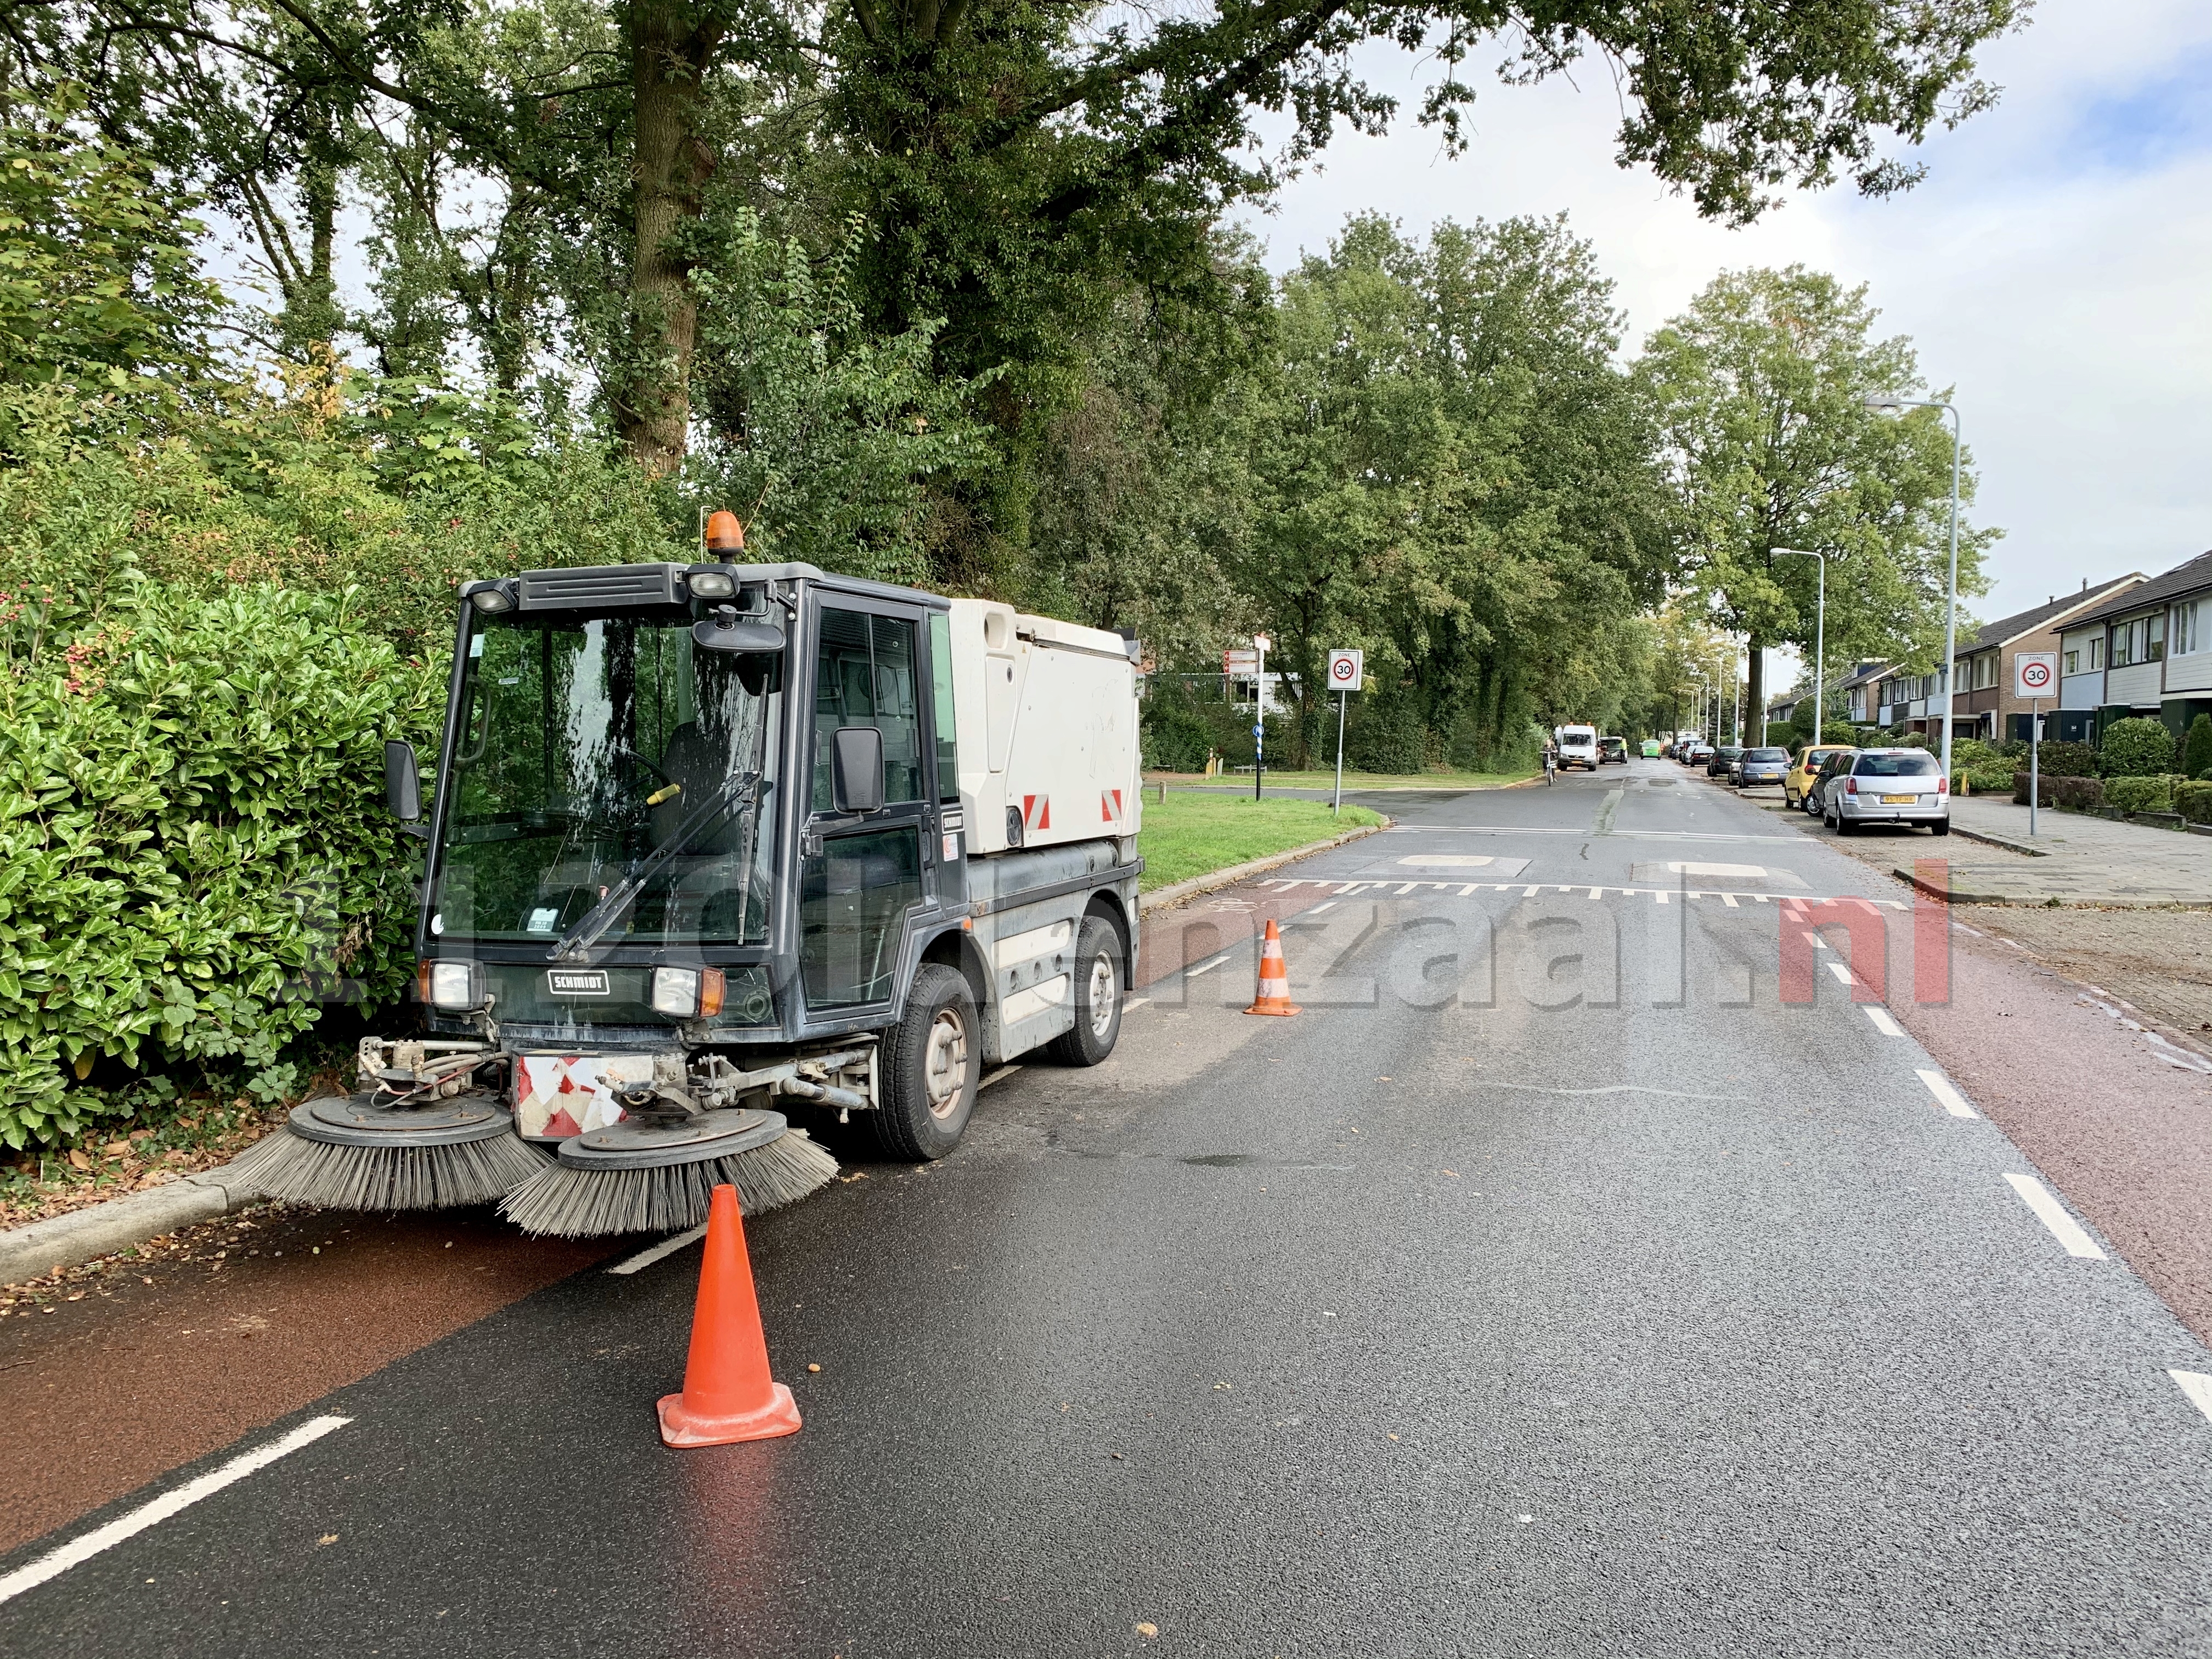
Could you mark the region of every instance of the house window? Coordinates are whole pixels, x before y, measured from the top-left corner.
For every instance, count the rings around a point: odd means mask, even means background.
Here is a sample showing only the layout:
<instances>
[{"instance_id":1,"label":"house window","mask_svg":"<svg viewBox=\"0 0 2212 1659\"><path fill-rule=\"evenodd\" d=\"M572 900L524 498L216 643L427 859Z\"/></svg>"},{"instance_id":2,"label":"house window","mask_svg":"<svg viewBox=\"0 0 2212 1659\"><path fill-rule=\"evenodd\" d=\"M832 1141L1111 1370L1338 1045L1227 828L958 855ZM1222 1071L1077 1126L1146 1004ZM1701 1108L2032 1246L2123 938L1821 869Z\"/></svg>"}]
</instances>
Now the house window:
<instances>
[{"instance_id":1,"label":"house window","mask_svg":"<svg viewBox=\"0 0 2212 1659\"><path fill-rule=\"evenodd\" d=\"M2063 654L2063 673L2069 676L2075 675L2080 672L2081 650L2075 649L2066 651Z\"/></svg>"},{"instance_id":2,"label":"house window","mask_svg":"<svg viewBox=\"0 0 2212 1659\"><path fill-rule=\"evenodd\" d=\"M2089 659L2087 672L2100 672L2105 665L2106 641L2102 634L2092 637L2088 645Z\"/></svg>"},{"instance_id":3,"label":"house window","mask_svg":"<svg viewBox=\"0 0 2212 1659\"><path fill-rule=\"evenodd\" d=\"M1996 683L1997 656L1994 653L1984 653L1974 659L1974 690L1992 688Z\"/></svg>"},{"instance_id":4,"label":"house window","mask_svg":"<svg viewBox=\"0 0 2212 1659\"><path fill-rule=\"evenodd\" d=\"M2170 624L2170 641L2172 655L2191 654L2200 648L2197 625L2198 604L2193 600L2177 605L2172 608Z\"/></svg>"},{"instance_id":5,"label":"house window","mask_svg":"<svg viewBox=\"0 0 2212 1659\"><path fill-rule=\"evenodd\" d=\"M2157 662L2164 658L2166 640L2166 616L2162 612L2143 619L2141 624L2147 632L2146 648L2142 661Z\"/></svg>"}]
</instances>

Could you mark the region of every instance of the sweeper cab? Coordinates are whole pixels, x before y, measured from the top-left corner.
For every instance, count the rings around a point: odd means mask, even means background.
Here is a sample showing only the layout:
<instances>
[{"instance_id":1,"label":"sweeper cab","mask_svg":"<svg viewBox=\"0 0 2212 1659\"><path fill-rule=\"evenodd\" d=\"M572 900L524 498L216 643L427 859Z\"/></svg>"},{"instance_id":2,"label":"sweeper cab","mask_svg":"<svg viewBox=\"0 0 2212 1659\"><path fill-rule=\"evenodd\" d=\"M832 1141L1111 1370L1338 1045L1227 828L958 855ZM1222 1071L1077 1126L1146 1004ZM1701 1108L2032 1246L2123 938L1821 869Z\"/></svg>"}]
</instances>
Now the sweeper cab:
<instances>
[{"instance_id":1,"label":"sweeper cab","mask_svg":"<svg viewBox=\"0 0 2212 1659\"><path fill-rule=\"evenodd\" d=\"M862 1115L893 1158L936 1159L962 1139L984 1068L1042 1048L1068 1065L1094 1065L1114 1048L1137 945L1140 799L1134 668L1120 635L789 564L744 564L735 520L714 515L705 562L536 571L464 586L434 799L425 816L416 755L404 743L386 749L388 805L428 845L417 938L420 1031L362 1043L359 1093L303 1105L260 1155L263 1190L305 1201L373 1208L488 1201L535 1232L573 1235L687 1227L703 1220L713 1185L732 1181L750 1212L814 1190L836 1167L787 1115Z\"/></svg>"}]
</instances>

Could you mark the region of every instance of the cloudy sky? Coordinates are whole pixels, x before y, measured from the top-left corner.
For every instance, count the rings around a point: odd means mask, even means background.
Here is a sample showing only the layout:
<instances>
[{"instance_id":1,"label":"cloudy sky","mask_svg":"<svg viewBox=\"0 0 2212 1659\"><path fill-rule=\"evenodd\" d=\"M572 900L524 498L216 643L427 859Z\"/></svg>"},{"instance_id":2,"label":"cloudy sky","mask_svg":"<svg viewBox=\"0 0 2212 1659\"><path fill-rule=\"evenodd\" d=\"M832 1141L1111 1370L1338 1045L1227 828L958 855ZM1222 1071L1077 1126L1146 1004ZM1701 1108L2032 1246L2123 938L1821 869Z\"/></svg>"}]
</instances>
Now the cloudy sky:
<instances>
[{"instance_id":1,"label":"cloudy sky","mask_svg":"<svg viewBox=\"0 0 2212 1659\"><path fill-rule=\"evenodd\" d=\"M1689 202L1613 159L1619 106L1603 67L1534 89L1486 86L1474 112L1474 143L1456 161L1441 157L1434 135L1407 121L1385 139L1343 139L1253 226L1278 270L1325 245L1349 212L1375 208L1418 232L1435 222L1566 211L1617 283L1632 349L1722 270L1801 261L1869 284L1884 326L1914 339L1929 382L1953 386L1983 487L1969 518L2006 529L1991 562L1992 591L1972 606L1984 619L2027 608L2060 591L2131 569L2156 573L2212 546L2212 4L2203 0L2043 0L2027 27L1984 52L1983 75L2006 88L1997 108L1923 147L1930 176L1905 197L1870 203L1844 189L1796 198L1753 228L1735 232L1700 222ZM1376 80L1413 105L1419 82L1404 58L1376 58Z\"/></svg>"}]
</instances>

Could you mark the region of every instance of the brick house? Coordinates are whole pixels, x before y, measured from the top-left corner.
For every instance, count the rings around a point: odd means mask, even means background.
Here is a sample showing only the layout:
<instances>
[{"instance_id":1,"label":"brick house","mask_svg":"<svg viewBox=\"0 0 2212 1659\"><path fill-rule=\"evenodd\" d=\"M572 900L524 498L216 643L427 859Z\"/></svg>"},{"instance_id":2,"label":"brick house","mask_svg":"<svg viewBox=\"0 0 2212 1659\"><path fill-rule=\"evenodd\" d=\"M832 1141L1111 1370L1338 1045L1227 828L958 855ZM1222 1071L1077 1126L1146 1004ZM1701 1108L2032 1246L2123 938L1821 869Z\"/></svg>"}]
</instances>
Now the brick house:
<instances>
[{"instance_id":1,"label":"brick house","mask_svg":"<svg viewBox=\"0 0 2212 1659\"><path fill-rule=\"evenodd\" d=\"M2014 696L2014 659L2021 653L2059 653L2063 670L2063 637L2070 624L2114 603L2147 580L2139 571L2094 586L2086 583L2077 594L2049 599L2044 605L1983 625L1956 647L1958 686L1953 714L1954 735L2025 740L2030 736L2031 702ZM2075 735L2053 727L2052 714L2063 712L2063 684L2058 696L2040 700L2045 717L2045 736L2055 738ZM1940 689L1931 724L1923 729L1941 730Z\"/></svg>"},{"instance_id":2,"label":"brick house","mask_svg":"<svg viewBox=\"0 0 2212 1659\"><path fill-rule=\"evenodd\" d=\"M2212 552L2204 553L2069 620L2062 643L2062 706L2069 718L2089 713L2085 736L2131 715L2159 718L2180 737L2197 714L2212 713Z\"/></svg>"}]
</instances>

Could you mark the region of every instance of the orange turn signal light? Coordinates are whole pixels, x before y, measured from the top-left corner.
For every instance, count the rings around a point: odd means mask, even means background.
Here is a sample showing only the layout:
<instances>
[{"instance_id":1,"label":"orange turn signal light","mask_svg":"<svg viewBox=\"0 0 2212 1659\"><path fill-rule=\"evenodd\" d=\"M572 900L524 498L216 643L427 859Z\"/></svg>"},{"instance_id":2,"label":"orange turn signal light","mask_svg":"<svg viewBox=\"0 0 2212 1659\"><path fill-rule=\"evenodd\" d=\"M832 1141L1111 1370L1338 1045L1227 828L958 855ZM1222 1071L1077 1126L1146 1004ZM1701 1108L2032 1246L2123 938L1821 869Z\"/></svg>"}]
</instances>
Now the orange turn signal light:
<instances>
[{"instance_id":1,"label":"orange turn signal light","mask_svg":"<svg viewBox=\"0 0 2212 1659\"><path fill-rule=\"evenodd\" d=\"M700 1018L711 1018L720 1013L723 1006L726 992L726 975L722 969L713 968L701 969L698 1000L698 1011Z\"/></svg>"}]
</instances>

